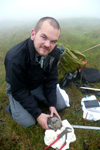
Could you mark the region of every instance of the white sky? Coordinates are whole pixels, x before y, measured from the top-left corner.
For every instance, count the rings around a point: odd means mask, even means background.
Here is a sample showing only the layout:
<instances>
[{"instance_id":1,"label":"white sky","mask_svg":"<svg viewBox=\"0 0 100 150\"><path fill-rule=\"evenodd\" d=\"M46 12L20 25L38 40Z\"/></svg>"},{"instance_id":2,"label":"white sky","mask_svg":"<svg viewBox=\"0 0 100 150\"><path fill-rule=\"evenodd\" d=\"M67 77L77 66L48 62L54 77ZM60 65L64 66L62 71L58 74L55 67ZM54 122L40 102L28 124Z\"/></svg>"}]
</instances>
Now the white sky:
<instances>
[{"instance_id":1,"label":"white sky","mask_svg":"<svg viewBox=\"0 0 100 150\"><path fill-rule=\"evenodd\" d=\"M17 19L17 20L28 19L32 19L32 21L35 17L35 19L40 18L46 16L51 16L57 18L62 18L69 17L67 18L74 17L93 17L100 18L100 0L0 0L0 21L8 20L12 20Z\"/></svg>"}]
</instances>

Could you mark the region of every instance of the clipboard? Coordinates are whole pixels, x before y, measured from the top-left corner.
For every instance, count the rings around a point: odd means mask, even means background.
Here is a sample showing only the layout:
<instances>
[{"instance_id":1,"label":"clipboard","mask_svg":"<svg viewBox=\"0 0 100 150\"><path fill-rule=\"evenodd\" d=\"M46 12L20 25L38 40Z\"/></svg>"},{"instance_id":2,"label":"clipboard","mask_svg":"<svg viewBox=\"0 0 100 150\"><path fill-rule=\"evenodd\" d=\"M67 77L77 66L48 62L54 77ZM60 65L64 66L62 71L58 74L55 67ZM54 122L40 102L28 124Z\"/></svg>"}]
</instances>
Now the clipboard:
<instances>
[{"instance_id":1,"label":"clipboard","mask_svg":"<svg viewBox=\"0 0 100 150\"><path fill-rule=\"evenodd\" d=\"M85 107L88 108L100 107L99 102L98 100L87 100L89 101L84 101Z\"/></svg>"}]
</instances>

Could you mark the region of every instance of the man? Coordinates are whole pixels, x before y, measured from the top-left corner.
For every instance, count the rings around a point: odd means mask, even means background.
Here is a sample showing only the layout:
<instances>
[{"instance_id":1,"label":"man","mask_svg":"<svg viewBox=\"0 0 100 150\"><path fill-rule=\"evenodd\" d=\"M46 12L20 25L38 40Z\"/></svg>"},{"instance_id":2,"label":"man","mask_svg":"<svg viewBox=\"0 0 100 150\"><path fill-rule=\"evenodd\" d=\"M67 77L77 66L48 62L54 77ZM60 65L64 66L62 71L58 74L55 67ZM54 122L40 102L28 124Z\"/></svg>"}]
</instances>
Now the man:
<instances>
[{"instance_id":1,"label":"man","mask_svg":"<svg viewBox=\"0 0 100 150\"><path fill-rule=\"evenodd\" d=\"M63 99L57 98L56 93L56 87L58 78L57 69L57 63L58 61L60 56L60 52L56 45L60 35L60 28L59 24L54 18L50 17L44 17L39 20L34 30L31 31L31 37L28 39L18 44L9 50L5 58L6 80L8 84L7 87L7 93L9 100L9 104L6 108L6 111L10 114L14 121L25 127L29 127L35 125L36 120L44 129L49 129L47 123L47 119L55 114L59 117L60 117L57 111L64 109L66 105ZM46 114L41 111L38 104L40 104L41 103L45 104L49 109L50 113L51 114Z\"/></svg>"}]
</instances>

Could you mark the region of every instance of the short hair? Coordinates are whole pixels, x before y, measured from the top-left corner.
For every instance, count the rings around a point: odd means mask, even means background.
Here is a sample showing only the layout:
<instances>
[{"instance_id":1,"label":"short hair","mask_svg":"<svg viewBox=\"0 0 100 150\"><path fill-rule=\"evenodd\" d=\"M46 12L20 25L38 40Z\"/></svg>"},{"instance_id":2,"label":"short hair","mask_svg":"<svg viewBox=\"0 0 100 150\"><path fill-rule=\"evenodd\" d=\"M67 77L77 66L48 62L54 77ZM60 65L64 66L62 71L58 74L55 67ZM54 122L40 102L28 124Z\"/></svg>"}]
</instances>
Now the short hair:
<instances>
[{"instance_id":1,"label":"short hair","mask_svg":"<svg viewBox=\"0 0 100 150\"><path fill-rule=\"evenodd\" d=\"M43 23L43 22L48 20L51 26L55 28L56 29L60 30L60 26L58 22L55 18L51 17L44 17L40 19L37 23L35 27L35 32L37 33L40 29Z\"/></svg>"}]
</instances>

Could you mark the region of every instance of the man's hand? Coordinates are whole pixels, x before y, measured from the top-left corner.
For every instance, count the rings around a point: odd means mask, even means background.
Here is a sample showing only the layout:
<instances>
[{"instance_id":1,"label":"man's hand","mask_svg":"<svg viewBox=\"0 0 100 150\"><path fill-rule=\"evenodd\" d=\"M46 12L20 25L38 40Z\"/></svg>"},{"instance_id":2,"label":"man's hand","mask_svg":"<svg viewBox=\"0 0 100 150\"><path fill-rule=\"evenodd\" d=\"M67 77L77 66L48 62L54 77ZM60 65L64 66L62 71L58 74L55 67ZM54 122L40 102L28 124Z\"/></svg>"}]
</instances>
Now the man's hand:
<instances>
[{"instance_id":1,"label":"man's hand","mask_svg":"<svg viewBox=\"0 0 100 150\"><path fill-rule=\"evenodd\" d=\"M48 114L41 113L41 114L37 119L38 123L43 127L41 128L48 130L46 129L50 129L49 128L47 124L47 120L50 116L51 118L51 115L46 115Z\"/></svg>"},{"instance_id":2,"label":"man's hand","mask_svg":"<svg viewBox=\"0 0 100 150\"><path fill-rule=\"evenodd\" d=\"M53 117L54 114L60 118L60 117L55 107L49 107L50 113L51 111L50 117Z\"/></svg>"}]
</instances>

